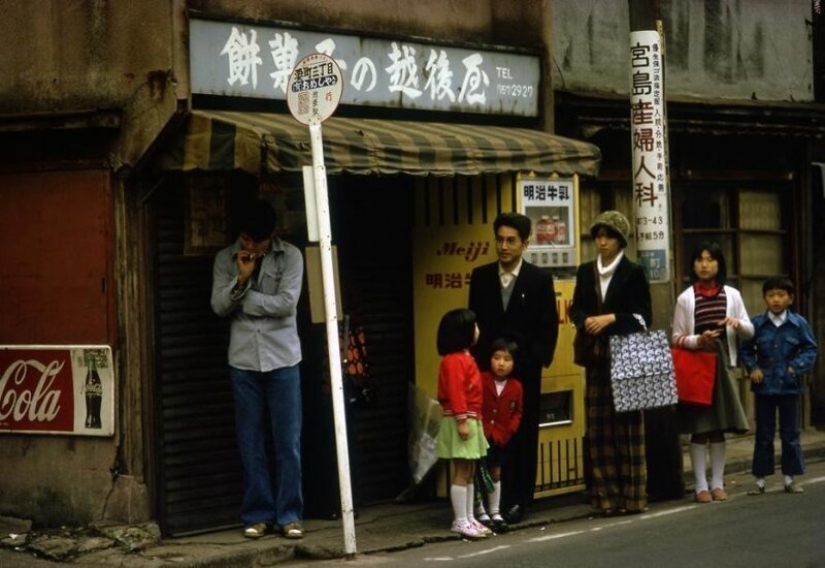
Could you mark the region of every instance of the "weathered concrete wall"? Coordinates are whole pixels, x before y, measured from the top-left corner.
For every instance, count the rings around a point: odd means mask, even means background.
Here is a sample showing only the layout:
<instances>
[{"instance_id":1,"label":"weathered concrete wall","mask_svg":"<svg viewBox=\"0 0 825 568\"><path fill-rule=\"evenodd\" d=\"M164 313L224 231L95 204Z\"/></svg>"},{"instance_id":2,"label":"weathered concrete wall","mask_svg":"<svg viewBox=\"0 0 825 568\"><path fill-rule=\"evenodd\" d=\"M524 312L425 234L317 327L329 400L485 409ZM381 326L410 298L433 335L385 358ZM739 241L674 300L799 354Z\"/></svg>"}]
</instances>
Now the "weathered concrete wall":
<instances>
[{"instance_id":1,"label":"weathered concrete wall","mask_svg":"<svg viewBox=\"0 0 825 568\"><path fill-rule=\"evenodd\" d=\"M0 6L0 35L3 39L4 55L0 56L0 113L11 113L123 108L144 90L163 88L157 77L166 75L171 68L171 2L162 0L143 0L139 2L109 2L102 0L33 0L25 2L3 2Z\"/></svg>"},{"instance_id":2,"label":"weathered concrete wall","mask_svg":"<svg viewBox=\"0 0 825 568\"><path fill-rule=\"evenodd\" d=\"M36 115L92 110L115 110L122 113L120 143L112 151L112 166L117 170L124 162L133 163L157 136L176 108L176 99L188 94L176 91L178 81L174 74L173 11L176 3L169 0L142 0L138 2L109 2L102 0L34 0L25 2L0 2L0 36L3 40L4 49L0 59L0 115Z\"/></svg>"},{"instance_id":3,"label":"weathered concrete wall","mask_svg":"<svg viewBox=\"0 0 825 568\"><path fill-rule=\"evenodd\" d=\"M111 439L90 439L67 436L4 435L0 444L0 463L4 464L3 482L0 486L0 501L5 513L27 518L35 518L39 525L79 524L101 519L101 510L113 485L109 470L113 462L115 451Z\"/></svg>"},{"instance_id":4,"label":"weathered concrete wall","mask_svg":"<svg viewBox=\"0 0 825 568\"><path fill-rule=\"evenodd\" d=\"M813 101L812 49L810 21L811 17L811 1L804 0L662 0L663 24L666 41L666 87L668 96L795 101ZM629 89L629 19L627 2L612 0L555 0L553 5L554 63L554 88L564 90L627 94Z\"/></svg>"},{"instance_id":5,"label":"weathered concrete wall","mask_svg":"<svg viewBox=\"0 0 825 568\"><path fill-rule=\"evenodd\" d=\"M218 16L247 18L264 21L280 21L366 33L430 37L442 40L535 47L541 44L541 0L502 1L498 0L382 0L379 4L372 0L318 0L239 3L232 0L189 0L188 7L202 12Z\"/></svg>"},{"instance_id":6,"label":"weathered concrete wall","mask_svg":"<svg viewBox=\"0 0 825 568\"><path fill-rule=\"evenodd\" d=\"M18 117L21 125L28 125L50 114L69 114L81 111L116 111L122 124L117 143L85 144L84 149L50 147L48 154L28 144L21 145L28 149L0 159L0 165L18 168L36 167L55 159L66 165L73 160L82 165L107 159L115 172L124 163L134 162L155 138L174 113L178 98L188 93L175 91L180 80L174 73L173 9L184 4L166 0L142 0L138 2L110 2L99 0L34 0L25 2L0 2L0 34L4 48L0 54L0 115L7 119ZM104 438L3 434L0 438L0 458L3 474L0 484L0 511L31 519L38 525L78 524L109 519L141 521L150 518L150 503L141 466L146 458L141 447L123 442L142 438L140 407L129 399L120 407L119 430L124 437ZM142 373L119 378L119 382L139 390ZM3 139L14 145L14 133L20 126L4 121L3 126L12 126ZM129 475L112 476L110 469L122 469ZM123 446L135 455L117 455ZM131 328L124 328L120 340L132 333ZM118 352L117 359L130 359ZM48 120L41 127L49 129ZM116 352L125 346L115 345ZM21 164L14 163L19 154Z\"/></svg>"}]
</instances>

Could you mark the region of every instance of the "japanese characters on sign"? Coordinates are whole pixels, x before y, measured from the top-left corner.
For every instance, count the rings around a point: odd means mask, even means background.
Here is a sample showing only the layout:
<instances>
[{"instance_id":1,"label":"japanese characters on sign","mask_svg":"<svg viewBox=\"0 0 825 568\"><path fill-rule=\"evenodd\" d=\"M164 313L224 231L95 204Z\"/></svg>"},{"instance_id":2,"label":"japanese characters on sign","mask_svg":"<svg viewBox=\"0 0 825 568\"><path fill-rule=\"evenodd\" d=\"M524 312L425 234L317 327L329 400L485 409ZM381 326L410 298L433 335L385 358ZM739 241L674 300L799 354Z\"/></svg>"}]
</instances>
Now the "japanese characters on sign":
<instances>
[{"instance_id":1,"label":"japanese characters on sign","mask_svg":"<svg viewBox=\"0 0 825 568\"><path fill-rule=\"evenodd\" d=\"M424 274L424 285L429 288L438 289L460 289L469 287L472 266L484 261L487 256L493 251L489 240L475 240L465 241L445 240L436 248L434 256L436 269L428 271ZM459 262L469 264L470 268L457 272L453 267Z\"/></svg>"},{"instance_id":2,"label":"japanese characters on sign","mask_svg":"<svg viewBox=\"0 0 825 568\"><path fill-rule=\"evenodd\" d=\"M114 385L112 353L109 346L10 346L0 346L0 432L61 434L95 436L111 436L114 432Z\"/></svg>"},{"instance_id":3,"label":"japanese characters on sign","mask_svg":"<svg viewBox=\"0 0 825 568\"><path fill-rule=\"evenodd\" d=\"M333 114L341 99L343 87L343 83L340 70L334 59L326 55L320 54L310 54L297 63L290 78L287 99L288 105L293 116L302 124L321 123Z\"/></svg>"},{"instance_id":4,"label":"japanese characters on sign","mask_svg":"<svg viewBox=\"0 0 825 568\"><path fill-rule=\"evenodd\" d=\"M655 31L631 32L630 60L631 66L630 85L633 191L635 207L635 233L638 259L645 270L650 282L667 282L670 278L670 240L669 189L666 148L663 73L659 34Z\"/></svg>"},{"instance_id":5,"label":"japanese characters on sign","mask_svg":"<svg viewBox=\"0 0 825 568\"><path fill-rule=\"evenodd\" d=\"M562 267L577 266L577 257L575 247L576 216L574 209L574 187L573 180L563 179L540 179L521 177L519 183L523 213L532 219L533 229L532 240L525 254L529 262L544 267Z\"/></svg>"},{"instance_id":6,"label":"japanese characters on sign","mask_svg":"<svg viewBox=\"0 0 825 568\"><path fill-rule=\"evenodd\" d=\"M192 93L279 99L286 99L289 79L298 61L309 54L318 53L332 57L340 69L346 86L341 102L345 104L476 113L489 113L532 117L537 116L540 72L538 56L505 51L477 50L399 40L388 40L340 34L326 34L295 29L244 25L192 18L190 26L190 51L191 85Z\"/></svg>"}]
</instances>

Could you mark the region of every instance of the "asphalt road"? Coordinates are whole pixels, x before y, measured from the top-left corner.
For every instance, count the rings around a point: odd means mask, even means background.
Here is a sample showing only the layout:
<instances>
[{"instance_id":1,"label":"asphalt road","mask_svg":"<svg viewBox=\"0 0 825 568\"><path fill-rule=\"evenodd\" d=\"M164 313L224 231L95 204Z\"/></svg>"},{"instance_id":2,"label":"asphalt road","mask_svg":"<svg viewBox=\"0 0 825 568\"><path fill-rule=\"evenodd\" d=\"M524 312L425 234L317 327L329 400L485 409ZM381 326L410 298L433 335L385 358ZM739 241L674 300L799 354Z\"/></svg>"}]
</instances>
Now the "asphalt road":
<instances>
[{"instance_id":1,"label":"asphalt road","mask_svg":"<svg viewBox=\"0 0 825 568\"><path fill-rule=\"evenodd\" d=\"M497 566L505 568L552 567L577 568L593 567L676 568L724 568L728 567L771 568L786 566L809 568L825 566L825 462L809 465L807 474L799 479L805 491L801 496L783 493L780 475L769 478L767 494L757 497L745 495L752 482L751 475L739 475L728 479L729 501L697 505L687 499L656 504L652 511L641 515L607 519L598 517L527 529L477 542L456 541L428 544L420 548L386 554L361 556L351 561L309 562L290 562L290 567L354 566L392 564L422 568L441 566L453 568Z\"/></svg>"}]
</instances>

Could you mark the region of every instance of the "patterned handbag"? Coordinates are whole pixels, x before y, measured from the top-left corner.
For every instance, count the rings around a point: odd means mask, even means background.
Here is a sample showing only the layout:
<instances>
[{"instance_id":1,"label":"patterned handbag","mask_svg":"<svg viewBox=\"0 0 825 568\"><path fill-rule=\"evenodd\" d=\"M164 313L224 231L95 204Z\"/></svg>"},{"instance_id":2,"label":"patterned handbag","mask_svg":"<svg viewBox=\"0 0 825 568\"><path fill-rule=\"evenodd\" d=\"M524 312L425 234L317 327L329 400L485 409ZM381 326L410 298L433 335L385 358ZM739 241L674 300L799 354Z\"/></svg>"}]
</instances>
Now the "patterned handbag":
<instances>
[{"instance_id":1,"label":"patterned handbag","mask_svg":"<svg viewBox=\"0 0 825 568\"><path fill-rule=\"evenodd\" d=\"M673 405L678 402L678 398L674 366L668 339L664 330L656 330L635 333L623 336L610 336L609 340L611 361L610 368L610 376L616 412L626 412Z\"/></svg>"}]
</instances>

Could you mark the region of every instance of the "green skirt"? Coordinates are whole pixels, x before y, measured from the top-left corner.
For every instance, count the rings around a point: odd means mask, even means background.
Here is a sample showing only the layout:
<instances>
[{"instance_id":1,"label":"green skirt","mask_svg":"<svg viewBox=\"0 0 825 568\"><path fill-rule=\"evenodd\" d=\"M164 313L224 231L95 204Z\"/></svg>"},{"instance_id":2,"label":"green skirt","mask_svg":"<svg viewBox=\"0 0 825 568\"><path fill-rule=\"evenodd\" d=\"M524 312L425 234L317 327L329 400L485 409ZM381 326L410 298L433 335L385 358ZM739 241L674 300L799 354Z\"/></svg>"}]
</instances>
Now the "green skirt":
<instances>
[{"instance_id":1,"label":"green skirt","mask_svg":"<svg viewBox=\"0 0 825 568\"><path fill-rule=\"evenodd\" d=\"M456 419L450 415L442 419L438 433L436 453L439 458L450 459L460 459L475 460L486 457L489 445L483 433L482 421L475 419L468 419L467 424L470 430L470 434L467 440L462 440L458 433L458 425Z\"/></svg>"}]
</instances>

